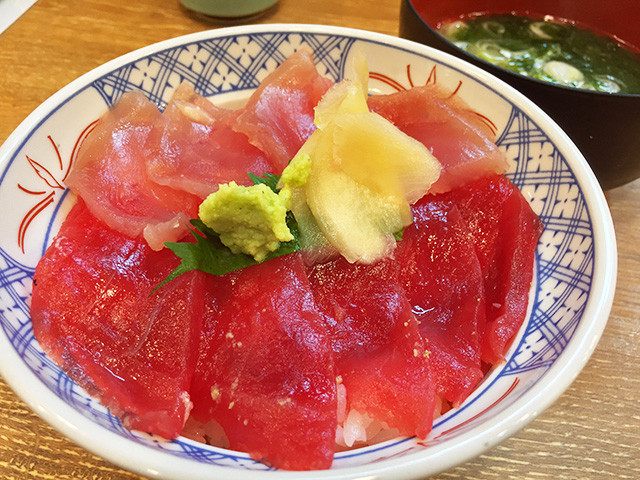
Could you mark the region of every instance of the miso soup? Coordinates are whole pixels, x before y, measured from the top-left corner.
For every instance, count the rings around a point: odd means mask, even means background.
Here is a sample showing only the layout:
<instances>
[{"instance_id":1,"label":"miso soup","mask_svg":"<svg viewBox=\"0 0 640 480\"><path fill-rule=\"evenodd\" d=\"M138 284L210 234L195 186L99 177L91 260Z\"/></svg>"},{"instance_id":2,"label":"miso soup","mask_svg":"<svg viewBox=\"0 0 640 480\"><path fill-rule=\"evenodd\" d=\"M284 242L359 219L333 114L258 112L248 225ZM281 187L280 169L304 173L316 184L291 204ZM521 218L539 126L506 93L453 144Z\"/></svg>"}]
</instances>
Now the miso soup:
<instances>
[{"instance_id":1,"label":"miso soup","mask_svg":"<svg viewBox=\"0 0 640 480\"><path fill-rule=\"evenodd\" d=\"M445 23L439 26L440 33L455 45L473 55L505 69L530 77L572 87L612 93L640 93L640 56L608 37L599 35L590 30L581 28L568 22L561 22L516 15L471 15L463 19Z\"/></svg>"}]
</instances>

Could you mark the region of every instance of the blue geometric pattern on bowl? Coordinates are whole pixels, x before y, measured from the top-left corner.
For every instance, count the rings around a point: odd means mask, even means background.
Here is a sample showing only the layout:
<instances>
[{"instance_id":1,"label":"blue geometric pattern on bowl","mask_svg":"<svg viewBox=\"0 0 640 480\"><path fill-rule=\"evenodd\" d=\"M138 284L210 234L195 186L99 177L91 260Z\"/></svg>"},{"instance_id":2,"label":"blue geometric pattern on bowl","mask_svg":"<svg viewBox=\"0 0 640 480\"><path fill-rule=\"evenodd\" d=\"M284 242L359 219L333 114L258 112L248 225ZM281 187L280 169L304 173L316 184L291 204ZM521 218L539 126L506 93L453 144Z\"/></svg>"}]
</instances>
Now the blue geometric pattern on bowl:
<instances>
[{"instance_id":1,"label":"blue geometric pattern on bowl","mask_svg":"<svg viewBox=\"0 0 640 480\"><path fill-rule=\"evenodd\" d=\"M304 46L312 48L319 72L335 81L344 74L344 62L355 39L330 35L274 33L261 35L227 37L189 44L157 53L125 66L94 82L94 86L104 98L107 104L111 105L125 92L132 89L139 89L145 92L150 100L162 108L166 105L174 89L183 81L191 82L198 93L207 97L231 91L256 89L263 79L289 56Z\"/></svg>"},{"instance_id":2,"label":"blue geometric pattern on bowl","mask_svg":"<svg viewBox=\"0 0 640 480\"><path fill-rule=\"evenodd\" d=\"M524 393L553 363L571 338L581 319L591 286L594 263L593 228L583 195L570 168L552 142L525 113L512 105L510 117L497 142L512 164L509 176L521 190L546 225L537 249L535 286L530 315L505 365L462 406L437 420L434 427L434 435L455 426L462 413L486 393L492 385L509 376L528 375L512 401ZM307 46L313 49L320 73L337 80L343 77L347 55L356 42L368 42L346 36L280 32L231 36L190 43L154 53L121 67L94 81L92 86L102 97L107 105L111 105L125 92L133 88L140 89L162 109L180 82L186 80L194 84L198 92L206 96L256 88L265 76L297 49ZM43 352L34 338L29 315L29 302L34 271L11 256L0 246L0 325L16 351L37 377L68 404L103 427L135 441L185 457L210 464L262 470L270 468L243 454L211 447L181 438L170 442L139 432L128 431L101 405L90 397L64 374ZM337 454L336 466L355 457L382 450L407 452L426 447L410 440L400 439L377 446Z\"/></svg>"}]
</instances>

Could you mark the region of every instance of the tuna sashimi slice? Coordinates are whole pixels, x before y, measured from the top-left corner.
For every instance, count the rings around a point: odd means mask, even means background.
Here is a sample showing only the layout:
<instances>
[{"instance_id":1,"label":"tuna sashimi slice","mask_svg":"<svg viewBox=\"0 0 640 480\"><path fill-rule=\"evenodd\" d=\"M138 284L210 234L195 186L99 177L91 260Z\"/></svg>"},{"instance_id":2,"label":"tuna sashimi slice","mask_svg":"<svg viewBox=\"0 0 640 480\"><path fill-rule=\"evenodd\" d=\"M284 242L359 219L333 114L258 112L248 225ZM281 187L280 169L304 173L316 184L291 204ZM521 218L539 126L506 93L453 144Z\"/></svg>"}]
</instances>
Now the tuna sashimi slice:
<instances>
[{"instance_id":1,"label":"tuna sashimi slice","mask_svg":"<svg viewBox=\"0 0 640 480\"><path fill-rule=\"evenodd\" d=\"M470 109L462 100L434 84L430 84L387 95L377 95L369 97L369 105L371 109L389 120L405 133L418 140L428 147L442 165L442 171L438 180L431 186L430 193L445 192L486 175L506 172L508 165L504 155L495 144L495 134L483 118Z\"/></svg>"},{"instance_id":2,"label":"tuna sashimi slice","mask_svg":"<svg viewBox=\"0 0 640 480\"><path fill-rule=\"evenodd\" d=\"M84 199L93 214L112 228L132 238L144 233L146 227L155 227L157 237L161 230L167 240L176 240L184 233L183 222L197 213L199 199L195 196L151 181L147 173L145 143L153 126L160 116L160 112L141 92L133 91L124 94L116 104L104 114L95 128L82 144L76 161L66 181L68 187ZM162 237L159 244L152 245L157 249L162 248Z\"/></svg>"},{"instance_id":3,"label":"tuna sashimi slice","mask_svg":"<svg viewBox=\"0 0 640 480\"><path fill-rule=\"evenodd\" d=\"M219 184L234 181L239 184L247 185L252 184L246 172L262 175L266 173L274 173L274 169L261 151L249 143L247 136L232 130L231 125L237 116L237 112L215 106L205 98L195 92L190 84L183 82L176 91L159 119L151 130L146 146L148 150L146 166L149 177L154 182L193 194L202 198L217 190Z\"/></svg>"},{"instance_id":4,"label":"tuna sashimi slice","mask_svg":"<svg viewBox=\"0 0 640 480\"><path fill-rule=\"evenodd\" d=\"M525 319L528 303L528 296L531 285L537 241L542 229L542 223L516 186L504 176L489 176L442 196L456 204L470 232L482 269L485 287L485 298L487 325L482 343L482 360L490 365L503 360L511 341Z\"/></svg>"},{"instance_id":5,"label":"tuna sashimi slice","mask_svg":"<svg viewBox=\"0 0 640 480\"><path fill-rule=\"evenodd\" d=\"M81 200L72 210L63 224L59 233L36 268L31 310L34 333L45 352L67 372L69 376L118 416L126 428L136 429L172 438L179 435L191 408L188 390L197 359L196 355L202 316L203 274L192 272L182 276L151 295L152 290L177 266L178 261L169 250L154 252L140 239L130 239L106 226L91 214Z\"/></svg>"},{"instance_id":6,"label":"tuna sashimi slice","mask_svg":"<svg viewBox=\"0 0 640 480\"><path fill-rule=\"evenodd\" d=\"M483 277L479 262L466 225L463 221L457 208L449 202L440 201L437 196L427 195L412 207L414 215L414 223L406 228L395 254L396 259L400 265L400 279L418 321L420 331L430 352L429 360L434 373L437 394L457 407L471 393L483 376L480 355L480 341L485 325L485 311Z\"/></svg>"},{"instance_id":7,"label":"tuna sashimi slice","mask_svg":"<svg viewBox=\"0 0 640 480\"><path fill-rule=\"evenodd\" d=\"M305 470L329 468L333 459L337 410L336 381L332 354L326 330L316 308L300 255L294 254L270 260L223 277L212 277L206 306L199 358L191 389L194 405L192 416L197 422L206 423L213 420L221 425L228 439L230 448L248 452L254 458L280 468L291 470Z\"/></svg>"},{"instance_id":8,"label":"tuna sashimi slice","mask_svg":"<svg viewBox=\"0 0 640 480\"><path fill-rule=\"evenodd\" d=\"M77 160L66 180L67 186L84 199L93 214L112 228L132 238L142 235L147 227L155 227L157 238L162 230L167 240L176 240L184 232L182 222L196 215L199 200L196 196L153 182L147 174L145 144L151 130L160 117L160 113L155 105L148 101L141 92L133 91L125 94L100 120L95 128L82 144ZM162 237L153 246L157 249L162 247Z\"/></svg>"},{"instance_id":9,"label":"tuna sashimi slice","mask_svg":"<svg viewBox=\"0 0 640 480\"><path fill-rule=\"evenodd\" d=\"M319 74L314 64L311 52L306 49L301 49L289 57L274 71L265 78L250 98L235 123L234 129L248 136L252 144L264 152L280 173L315 129L314 122L314 108L333 82Z\"/></svg>"},{"instance_id":10,"label":"tuna sashimi slice","mask_svg":"<svg viewBox=\"0 0 640 480\"><path fill-rule=\"evenodd\" d=\"M424 439L431 429L435 405L434 385L426 349L418 330L418 325L402 288L396 281L397 267L392 261L383 261L373 265L351 264L341 257L327 263L313 266L309 276L315 297L323 314L332 342L338 374L346 390L346 410L365 414L398 430L402 435L415 435Z\"/></svg>"}]
</instances>

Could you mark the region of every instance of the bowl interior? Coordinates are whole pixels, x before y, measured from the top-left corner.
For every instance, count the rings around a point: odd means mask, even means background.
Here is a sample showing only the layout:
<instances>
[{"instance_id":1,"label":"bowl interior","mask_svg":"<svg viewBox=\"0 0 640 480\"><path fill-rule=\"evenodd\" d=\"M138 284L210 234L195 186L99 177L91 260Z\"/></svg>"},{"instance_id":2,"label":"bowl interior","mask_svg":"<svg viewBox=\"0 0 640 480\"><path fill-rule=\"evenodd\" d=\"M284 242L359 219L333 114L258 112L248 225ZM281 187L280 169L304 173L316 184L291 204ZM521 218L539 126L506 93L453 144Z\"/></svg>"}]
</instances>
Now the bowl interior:
<instances>
[{"instance_id":1,"label":"bowl interior","mask_svg":"<svg viewBox=\"0 0 640 480\"><path fill-rule=\"evenodd\" d=\"M77 147L99 115L129 89L138 88L162 108L183 79L192 82L199 93L226 105L240 102L290 54L300 47L312 48L321 73L337 81L344 76L355 49L363 50L369 61L371 93L389 93L434 81L462 97L494 126L500 146L510 162L509 178L520 188L546 226L538 246L529 313L503 364L494 370L463 405L436 420L432 434L425 442L401 437L378 445L337 454L332 472L336 475L356 469L370 473L408 465L419 459L421 475L438 472L484 450L522 426L560 394L583 365L605 323L615 278L615 242L603 195L577 149L551 120L522 96L475 68L434 50L391 37L343 29L291 25L219 30L175 39L129 54L85 75L55 95L28 118L0 150L0 205L13 205L0 219L0 370L17 393L58 429L90 450L126 468L145 473L155 470L169 477L208 478L217 467L249 472L270 469L242 453L211 447L182 438L167 442L140 432L126 431L110 413L67 377L43 352L33 335L28 312L34 269L73 201L62 180L75 159Z\"/></svg>"}]
</instances>

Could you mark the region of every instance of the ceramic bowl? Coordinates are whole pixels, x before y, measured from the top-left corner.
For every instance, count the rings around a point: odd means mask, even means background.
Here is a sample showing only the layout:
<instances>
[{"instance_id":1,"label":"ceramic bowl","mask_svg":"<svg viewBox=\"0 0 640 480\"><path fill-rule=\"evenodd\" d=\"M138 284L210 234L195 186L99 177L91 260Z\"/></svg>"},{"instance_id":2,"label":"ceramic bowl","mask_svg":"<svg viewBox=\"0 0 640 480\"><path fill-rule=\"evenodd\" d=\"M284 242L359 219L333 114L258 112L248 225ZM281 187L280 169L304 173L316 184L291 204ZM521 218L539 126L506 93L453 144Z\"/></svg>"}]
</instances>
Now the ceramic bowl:
<instances>
[{"instance_id":1,"label":"ceramic bowl","mask_svg":"<svg viewBox=\"0 0 640 480\"><path fill-rule=\"evenodd\" d=\"M616 94L583 90L557 85L523 76L501 68L464 51L440 35L437 26L441 23L474 13L492 13L501 14L514 12L538 17L549 15L558 19L571 21L613 36L640 52L640 29L636 28L640 21L640 10L634 0L614 0L607 2L596 0L565 1L549 0L450 0L443 2L428 0L403 0L401 8L400 36L429 45L459 57L484 69L505 81L527 96L553 118L577 145L587 160L605 190L619 186L640 177L640 94Z\"/></svg>"},{"instance_id":2,"label":"ceramic bowl","mask_svg":"<svg viewBox=\"0 0 640 480\"><path fill-rule=\"evenodd\" d=\"M38 107L16 130L0 149L0 280L0 371L8 383L33 410L65 435L92 452L120 466L152 478L189 479L232 478L325 478L405 478L430 475L451 467L490 448L531 421L566 389L590 356L605 325L611 305L616 279L616 250L612 221L601 189L579 150L549 117L517 91L482 70L440 51L406 40L352 29L291 24L228 28L189 35L149 46L107 63L69 84ZM43 352L34 337L28 312L34 269L74 200L62 181L92 123L126 91L137 87L162 108L180 81L191 81L200 93L223 105L241 102L284 58L303 46L313 49L320 73L339 81L354 50L361 49L369 59L371 93L392 92L433 81L453 90L496 127L499 147L505 152L510 164L509 174L546 225L537 247L529 313L503 364L494 369L462 406L437 419L429 439L401 438L337 454L332 469L320 472L280 472L254 460L244 453L211 447L181 437L170 442L141 432L126 430L106 409L69 379Z\"/></svg>"}]
</instances>

